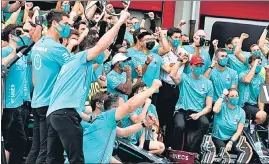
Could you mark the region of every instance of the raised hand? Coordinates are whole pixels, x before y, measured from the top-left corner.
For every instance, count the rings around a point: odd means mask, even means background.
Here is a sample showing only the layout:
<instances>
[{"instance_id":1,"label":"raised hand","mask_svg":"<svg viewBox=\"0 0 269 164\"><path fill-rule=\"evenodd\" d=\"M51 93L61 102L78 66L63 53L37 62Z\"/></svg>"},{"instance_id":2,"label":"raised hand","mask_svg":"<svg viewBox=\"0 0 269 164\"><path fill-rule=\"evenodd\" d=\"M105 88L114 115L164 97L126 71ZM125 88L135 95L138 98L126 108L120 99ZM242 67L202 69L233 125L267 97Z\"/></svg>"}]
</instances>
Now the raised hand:
<instances>
[{"instance_id":1,"label":"raised hand","mask_svg":"<svg viewBox=\"0 0 269 164\"><path fill-rule=\"evenodd\" d=\"M240 37L240 38L245 39L246 39L250 36L248 34L244 33L242 33Z\"/></svg>"},{"instance_id":2,"label":"raised hand","mask_svg":"<svg viewBox=\"0 0 269 164\"><path fill-rule=\"evenodd\" d=\"M160 80L156 79L155 78L151 87L152 88L156 89L157 90L162 86L162 82Z\"/></svg>"},{"instance_id":3,"label":"raised hand","mask_svg":"<svg viewBox=\"0 0 269 164\"><path fill-rule=\"evenodd\" d=\"M124 23L127 22L128 18L130 17L130 13L126 11L121 11L121 12L119 20L120 21Z\"/></svg>"}]
</instances>

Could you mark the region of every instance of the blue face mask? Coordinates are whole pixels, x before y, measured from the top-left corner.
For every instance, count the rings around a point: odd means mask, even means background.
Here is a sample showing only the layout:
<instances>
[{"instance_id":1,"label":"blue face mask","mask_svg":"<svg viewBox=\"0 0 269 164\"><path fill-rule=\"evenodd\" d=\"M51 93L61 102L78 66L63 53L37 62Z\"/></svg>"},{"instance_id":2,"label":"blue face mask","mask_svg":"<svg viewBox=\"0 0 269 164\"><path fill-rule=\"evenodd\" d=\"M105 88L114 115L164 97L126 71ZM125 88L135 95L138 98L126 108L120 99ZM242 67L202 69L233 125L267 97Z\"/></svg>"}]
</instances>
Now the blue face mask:
<instances>
[{"instance_id":1,"label":"blue face mask","mask_svg":"<svg viewBox=\"0 0 269 164\"><path fill-rule=\"evenodd\" d=\"M229 54L234 54L234 51L229 49L226 49L228 55Z\"/></svg>"},{"instance_id":2,"label":"blue face mask","mask_svg":"<svg viewBox=\"0 0 269 164\"><path fill-rule=\"evenodd\" d=\"M177 48L180 44L180 40L178 40L172 39L172 42L171 43L173 47Z\"/></svg>"},{"instance_id":3,"label":"blue face mask","mask_svg":"<svg viewBox=\"0 0 269 164\"><path fill-rule=\"evenodd\" d=\"M261 72L262 66L261 65L257 65L255 72L257 74L259 74Z\"/></svg>"},{"instance_id":4,"label":"blue face mask","mask_svg":"<svg viewBox=\"0 0 269 164\"><path fill-rule=\"evenodd\" d=\"M141 27L140 26L139 23L135 23L133 26L134 29L137 30Z\"/></svg>"},{"instance_id":5,"label":"blue face mask","mask_svg":"<svg viewBox=\"0 0 269 164\"><path fill-rule=\"evenodd\" d=\"M229 103L233 106L234 106L238 105L239 97L230 97L229 99Z\"/></svg>"},{"instance_id":6,"label":"blue face mask","mask_svg":"<svg viewBox=\"0 0 269 164\"><path fill-rule=\"evenodd\" d=\"M69 25L63 25L59 23L59 27L60 26L62 30L61 31L56 28L57 32L58 31L62 38L68 38L70 34L71 28Z\"/></svg>"},{"instance_id":7,"label":"blue face mask","mask_svg":"<svg viewBox=\"0 0 269 164\"><path fill-rule=\"evenodd\" d=\"M66 4L62 5L62 6L65 13L69 13L70 11L70 4Z\"/></svg>"},{"instance_id":8,"label":"blue face mask","mask_svg":"<svg viewBox=\"0 0 269 164\"><path fill-rule=\"evenodd\" d=\"M120 63L120 64L119 68L123 71L124 71L124 67L128 65L128 63L127 62L124 62Z\"/></svg>"},{"instance_id":9,"label":"blue face mask","mask_svg":"<svg viewBox=\"0 0 269 164\"><path fill-rule=\"evenodd\" d=\"M258 56L261 56L261 52L259 51L255 51L251 54Z\"/></svg>"},{"instance_id":10,"label":"blue face mask","mask_svg":"<svg viewBox=\"0 0 269 164\"><path fill-rule=\"evenodd\" d=\"M202 67L193 67L193 74L197 76L200 76L202 73Z\"/></svg>"},{"instance_id":11,"label":"blue face mask","mask_svg":"<svg viewBox=\"0 0 269 164\"><path fill-rule=\"evenodd\" d=\"M28 45L30 41L30 38L26 36L21 36L23 37L18 36L14 36L18 39L16 40L13 39L14 42L20 47L25 46L23 45Z\"/></svg>"},{"instance_id":12,"label":"blue face mask","mask_svg":"<svg viewBox=\"0 0 269 164\"><path fill-rule=\"evenodd\" d=\"M225 67L227 65L228 61L228 57L224 57L226 58L219 58L218 60L218 64L223 67Z\"/></svg>"}]
</instances>

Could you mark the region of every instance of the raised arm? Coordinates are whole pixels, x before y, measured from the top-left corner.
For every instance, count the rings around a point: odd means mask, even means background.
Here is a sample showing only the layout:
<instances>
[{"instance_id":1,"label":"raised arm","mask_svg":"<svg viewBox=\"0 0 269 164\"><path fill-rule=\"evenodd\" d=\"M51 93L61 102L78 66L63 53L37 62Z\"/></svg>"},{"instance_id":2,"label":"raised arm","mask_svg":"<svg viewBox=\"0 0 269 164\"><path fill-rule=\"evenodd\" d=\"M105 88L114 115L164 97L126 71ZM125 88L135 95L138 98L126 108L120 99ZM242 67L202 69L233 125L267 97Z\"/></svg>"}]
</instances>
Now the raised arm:
<instances>
[{"instance_id":1,"label":"raised arm","mask_svg":"<svg viewBox=\"0 0 269 164\"><path fill-rule=\"evenodd\" d=\"M242 45L244 40L248 38L249 36L248 34L242 33L240 37L240 40L237 44L235 49L234 54L241 62L245 64L246 62L246 56L245 56L241 53L242 49Z\"/></svg>"},{"instance_id":2,"label":"raised arm","mask_svg":"<svg viewBox=\"0 0 269 164\"><path fill-rule=\"evenodd\" d=\"M130 15L128 12L124 11L122 11L121 14L119 21L106 33L103 36L93 48L89 50L87 58L88 61L90 61L96 57L102 52L106 50L112 43L114 39L114 37L116 37L120 28L123 23L125 23Z\"/></svg>"},{"instance_id":3,"label":"raised arm","mask_svg":"<svg viewBox=\"0 0 269 164\"><path fill-rule=\"evenodd\" d=\"M210 79L210 74L216 63L216 60L213 59L211 65L204 74L204 76L208 79Z\"/></svg>"},{"instance_id":4,"label":"raised arm","mask_svg":"<svg viewBox=\"0 0 269 164\"><path fill-rule=\"evenodd\" d=\"M148 117L142 122L140 122L133 125L129 126L125 128L123 128L117 127L116 132L117 136L126 137L127 137L135 133L144 128L143 123L146 127L150 127L153 123L153 121Z\"/></svg>"},{"instance_id":5,"label":"raised arm","mask_svg":"<svg viewBox=\"0 0 269 164\"><path fill-rule=\"evenodd\" d=\"M130 117L130 119L133 123L137 123L143 121L146 117L148 109L148 107L149 107L151 103L151 99L148 98L146 101L146 102L143 108L141 113L139 115L135 114Z\"/></svg>"},{"instance_id":6,"label":"raised arm","mask_svg":"<svg viewBox=\"0 0 269 164\"><path fill-rule=\"evenodd\" d=\"M24 6L25 2L26 1L16 1L16 2L11 4L8 10L9 13L17 11L20 7ZM6 1L2 1L2 3L4 2ZM8 5L8 2L7 3Z\"/></svg>"},{"instance_id":7,"label":"raised arm","mask_svg":"<svg viewBox=\"0 0 269 164\"><path fill-rule=\"evenodd\" d=\"M130 66L126 66L125 65L124 70L126 73L126 81L123 85L122 83L118 85L115 89L120 92L127 95L131 94L132 90L132 83L131 72L131 68Z\"/></svg>"},{"instance_id":8,"label":"raised arm","mask_svg":"<svg viewBox=\"0 0 269 164\"><path fill-rule=\"evenodd\" d=\"M158 49L158 54L161 56L169 52L170 51L170 47L168 42L161 28L159 26L157 29L159 33L161 41L162 41L162 47Z\"/></svg>"},{"instance_id":9,"label":"raised arm","mask_svg":"<svg viewBox=\"0 0 269 164\"><path fill-rule=\"evenodd\" d=\"M224 89L222 94L218 99L215 104L213 108L213 112L215 113L219 113L220 112L223 101L228 94L230 92L226 89Z\"/></svg>"},{"instance_id":10,"label":"raised arm","mask_svg":"<svg viewBox=\"0 0 269 164\"><path fill-rule=\"evenodd\" d=\"M260 59L256 59L253 66L250 70L247 75L243 77L242 82L246 83L250 83L254 76L255 76L255 72L256 68L259 63Z\"/></svg>"},{"instance_id":11,"label":"raised arm","mask_svg":"<svg viewBox=\"0 0 269 164\"><path fill-rule=\"evenodd\" d=\"M161 85L162 85L160 80L156 80L156 78L153 82L152 86L148 89L143 92L140 93L136 95L130 99L125 103L121 105L116 109L116 113L115 115L116 121L118 121L125 117L128 114L132 112L140 106L144 104L145 100L148 98L158 90Z\"/></svg>"},{"instance_id":12,"label":"raised arm","mask_svg":"<svg viewBox=\"0 0 269 164\"><path fill-rule=\"evenodd\" d=\"M265 46L265 42L267 34L269 30L269 24L264 30L259 40L259 45L258 45L260 48L262 52L265 56L267 55L268 51L265 47L264 44Z\"/></svg>"},{"instance_id":13,"label":"raised arm","mask_svg":"<svg viewBox=\"0 0 269 164\"><path fill-rule=\"evenodd\" d=\"M181 81L181 75L179 74L178 73L179 68L184 64L186 64L189 58L188 54L180 54L180 58L179 56L177 63L176 61L176 64L174 64L169 75L170 75L170 76L174 82L174 83L178 85Z\"/></svg>"}]
</instances>

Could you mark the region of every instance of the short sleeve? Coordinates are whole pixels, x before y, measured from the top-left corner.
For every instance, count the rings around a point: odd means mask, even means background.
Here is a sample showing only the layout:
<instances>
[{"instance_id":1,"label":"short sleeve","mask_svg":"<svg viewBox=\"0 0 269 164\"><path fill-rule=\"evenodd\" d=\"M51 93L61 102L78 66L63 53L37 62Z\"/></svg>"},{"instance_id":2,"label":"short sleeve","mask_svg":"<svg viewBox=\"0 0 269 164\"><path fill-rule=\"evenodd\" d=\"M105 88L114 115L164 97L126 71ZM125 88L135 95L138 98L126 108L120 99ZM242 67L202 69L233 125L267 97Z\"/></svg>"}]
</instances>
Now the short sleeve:
<instances>
[{"instance_id":1,"label":"short sleeve","mask_svg":"<svg viewBox=\"0 0 269 164\"><path fill-rule=\"evenodd\" d=\"M9 46L5 47L2 49L2 56L1 54L2 58L3 58L7 57L13 50L14 49Z\"/></svg>"},{"instance_id":2,"label":"short sleeve","mask_svg":"<svg viewBox=\"0 0 269 164\"><path fill-rule=\"evenodd\" d=\"M240 123L245 123L246 117L245 111L241 108L240 109L241 116L239 122Z\"/></svg>"},{"instance_id":3,"label":"short sleeve","mask_svg":"<svg viewBox=\"0 0 269 164\"><path fill-rule=\"evenodd\" d=\"M207 96L212 97L213 97L213 85L211 81L209 81L208 84L208 91Z\"/></svg>"},{"instance_id":4,"label":"short sleeve","mask_svg":"<svg viewBox=\"0 0 269 164\"><path fill-rule=\"evenodd\" d=\"M67 49L63 46L55 46L51 48L54 50L50 51L53 53L50 53L52 58L61 66L63 66L69 59L71 55L69 53ZM86 58L84 60L86 63Z\"/></svg>"},{"instance_id":5,"label":"short sleeve","mask_svg":"<svg viewBox=\"0 0 269 164\"><path fill-rule=\"evenodd\" d=\"M150 113L152 113L158 120L158 115L156 109L156 108L152 103L150 106Z\"/></svg>"},{"instance_id":6,"label":"short sleeve","mask_svg":"<svg viewBox=\"0 0 269 164\"><path fill-rule=\"evenodd\" d=\"M158 53L158 52L161 47L162 46L158 45L154 47L151 51L153 53L159 54Z\"/></svg>"},{"instance_id":7,"label":"short sleeve","mask_svg":"<svg viewBox=\"0 0 269 164\"><path fill-rule=\"evenodd\" d=\"M100 55L93 59L94 62L98 64L102 64L104 60L105 56L105 54L103 51Z\"/></svg>"},{"instance_id":8,"label":"short sleeve","mask_svg":"<svg viewBox=\"0 0 269 164\"><path fill-rule=\"evenodd\" d=\"M4 8L3 12L8 13L8 11L11 6L11 4L9 4Z\"/></svg>"},{"instance_id":9,"label":"short sleeve","mask_svg":"<svg viewBox=\"0 0 269 164\"><path fill-rule=\"evenodd\" d=\"M241 72L239 75L239 82L243 82L243 78L247 75L247 71L243 71L245 72Z\"/></svg>"},{"instance_id":10,"label":"short sleeve","mask_svg":"<svg viewBox=\"0 0 269 164\"><path fill-rule=\"evenodd\" d=\"M110 87L114 89L121 84L120 78L113 74L109 74L107 77L107 85L111 86Z\"/></svg>"},{"instance_id":11,"label":"short sleeve","mask_svg":"<svg viewBox=\"0 0 269 164\"><path fill-rule=\"evenodd\" d=\"M232 85L238 85L238 75L236 71L233 71L232 78Z\"/></svg>"},{"instance_id":12,"label":"short sleeve","mask_svg":"<svg viewBox=\"0 0 269 164\"><path fill-rule=\"evenodd\" d=\"M116 109L112 109L110 110L105 112L104 116L106 124L108 124L106 125L112 129L115 129L117 125L116 123L115 112L116 114Z\"/></svg>"}]
</instances>

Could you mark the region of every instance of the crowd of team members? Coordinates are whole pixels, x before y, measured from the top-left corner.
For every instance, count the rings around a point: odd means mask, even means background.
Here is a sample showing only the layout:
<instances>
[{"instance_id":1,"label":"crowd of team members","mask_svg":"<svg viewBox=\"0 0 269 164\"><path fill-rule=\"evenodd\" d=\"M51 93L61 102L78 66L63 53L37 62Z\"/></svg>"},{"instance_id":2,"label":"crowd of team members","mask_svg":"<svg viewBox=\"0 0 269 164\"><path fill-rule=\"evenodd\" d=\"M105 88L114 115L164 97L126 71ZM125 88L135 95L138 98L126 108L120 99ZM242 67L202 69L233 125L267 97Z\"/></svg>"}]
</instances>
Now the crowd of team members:
<instances>
[{"instance_id":1,"label":"crowd of team members","mask_svg":"<svg viewBox=\"0 0 269 164\"><path fill-rule=\"evenodd\" d=\"M102 21L95 25L85 20L85 16L89 19L98 20L101 14L96 11L96 5L84 13L82 2L59 1L56 8L48 12L45 19L39 16L40 9L31 4L17 1L11 4L7 2L2 3L2 14L14 12L9 19L2 23L2 64L8 63L11 58L16 54L16 49L34 40L35 44L27 56L23 56L11 67L7 76L4 81L4 91L2 123L2 130L4 138L7 160L11 163L20 164L25 154L27 138L26 121L31 110L34 116L33 139L32 147L26 159L26 163L63 163L65 151L68 163L115 163L120 161L114 158L112 154L116 136L128 139L130 144L134 144L154 154L160 154L168 147L178 150L182 149L184 134L190 129L194 131L195 135L189 144L184 146L184 150L198 153L203 136L209 131L209 123L213 121L212 135L216 148L224 147L230 151L242 132L246 119L252 120L256 123L267 125L268 119L264 104L259 100L260 86L265 83L269 84L269 72L268 59L269 41L266 37L269 27L265 28L257 44L253 44L250 48L250 54L241 50L243 41L248 38L248 34L243 33L240 37L234 37L227 40L224 48L218 48L218 40L213 41L215 52L213 60L204 46L206 34L203 30L196 31L190 44L189 38L180 29L185 22L181 22L178 27L173 27L167 30L156 26L153 13L146 14L141 22L135 17L131 18L128 12L122 11L120 17L112 16L106 13ZM98 82L101 91L93 95L89 106L84 106L93 82ZM25 6L22 25L16 24L22 6ZM160 128L164 130L164 145L159 134ZM146 18L150 20L150 29L144 28ZM110 12L114 12L113 5L107 5Z\"/></svg>"}]
</instances>

